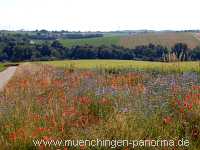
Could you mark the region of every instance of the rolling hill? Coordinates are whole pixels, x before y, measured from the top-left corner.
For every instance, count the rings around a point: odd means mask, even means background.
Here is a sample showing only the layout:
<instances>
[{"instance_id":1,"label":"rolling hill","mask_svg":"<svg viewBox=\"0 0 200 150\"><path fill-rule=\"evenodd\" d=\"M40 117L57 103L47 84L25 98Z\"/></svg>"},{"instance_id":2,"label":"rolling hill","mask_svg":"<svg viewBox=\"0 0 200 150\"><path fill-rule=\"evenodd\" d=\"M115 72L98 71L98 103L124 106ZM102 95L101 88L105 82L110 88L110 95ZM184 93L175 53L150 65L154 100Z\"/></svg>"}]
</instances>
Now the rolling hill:
<instances>
[{"instance_id":1,"label":"rolling hill","mask_svg":"<svg viewBox=\"0 0 200 150\"><path fill-rule=\"evenodd\" d=\"M163 45L164 46L171 47L176 43L180 42L185 43L187 44L189 48L193 48L199 45L200 45L200 35L196 33L186 32L154 32L150 33L140 33L135 35L125 36L114 36L116 35L110 36L96 38L80 39L61 39L60 41L63 45L67 47L71 47L77 45L87 45L85 44L97 46L102 45L109 45L113 44L118 45L129 48L133 48L139 45L146 45L150 43Z\"/></svg>"},{"instance_id":2,"label":"rolling hill","mask_svg":"<svg viewBox=\"0 0 200 150\"><path fill-rule=\"evenodd\" d=\"M150 43L164 45L162 46L172 47L175 43L182 42L180 43L185 43L189 46L187 47L193 48L200 44L200 40L197 38L195 33L185 32L157 32L153 33L148 33L140 34L135 36L123 37L120 40L120 45L125 46L123 47L133 48L138 45L145 45Z\"/></svg>"},{"instance_id":3,"label":"rolling hill","mask_svg":"<svg viewBox=\"0 0 200 150\"><path fill-rule=\"evenodd\" d=\"M119 45L121 38L122 37L116 36L113 36L109 37L101 37L95 38L79 39L63 39L59 41L65 46L68 47L70 47L78 45L87 45L85 44L97 46L104 45L110 45L114 44L115 45Z\"/></svg>"}]
</instances>

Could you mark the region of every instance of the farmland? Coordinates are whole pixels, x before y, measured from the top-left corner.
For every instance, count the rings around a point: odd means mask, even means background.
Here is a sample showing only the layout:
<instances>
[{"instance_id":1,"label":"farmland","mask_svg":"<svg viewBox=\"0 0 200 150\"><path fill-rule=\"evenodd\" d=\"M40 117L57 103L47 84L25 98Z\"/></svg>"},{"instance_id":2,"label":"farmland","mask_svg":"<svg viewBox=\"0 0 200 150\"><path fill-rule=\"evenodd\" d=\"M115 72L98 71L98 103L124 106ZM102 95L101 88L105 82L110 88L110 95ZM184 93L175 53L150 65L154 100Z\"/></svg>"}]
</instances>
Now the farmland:
<instances>
[{"instance_id":1,"label":"farmland","mask_svg":"<svg viewBox=\"0 0 200 150\"><path fill-rule=\"evenodd\" d=\"M193 48L199 45L200 45L200 41L198 37L198 34L193 33L189 33L169 32L156 32L154 33L142 33L134 35L119 36L115 36L115 35L97 38L83 39L68 39L60 40L63 45L67 47L71 47L77 45L85 45L85 44L97 46L102 45L109 45L113 44L121 46L128 48L134 48L139 45L147 45L150 43L162 45L167 47L171 47L176 43L180 42L185 43L189 46L187 47Z\"/></svg>"},{"instance_id":2,"label":"farmland","mask_svg":"<svg viewBox=\"0 0 200 150\"><path fill-rule=\"evenodd\" d=\"M1 46L5 46L2 52L1 58L8 62L20 62L14 75L0 93L0 149L20 150L35 149L44 150L48 149L81 150L96 150L118 149L129 150L133 149L133 145L124 145L118 146L111 144L101 146L97 145L93 146L89 145L64 145L62 139L71 140L93 140L97 139L104 140L135 140L135 139L148 141L157 140L165 140L174 142L171 147L167 146L163 147L161 145L153 146L135 147L135 149L154 150L162 149L193 150L200 150L200 57L199 48L192 48L199 45L199 35L191 33L159 32L155 33L145 33L128 36L121 36L107 35L106 37L75 39L65 39L53 40L47 36L43 36L46 40L37 39L36 43L16 37L16 45L10 49L8 39L4 38ZM180 146L176 144L181 140L185 140L190 145L184 146ZM0 64L0 70L4 69L3 64ZM150 44L155 42L163 46ZM169 47L174 46L169 51L165 46ZM140 46L134 49L131 48L140 45ZM11 37L9 41L14 41ZM111 46L101 46L103 45L113 45ZM55 61L45 61L47 60L57 60Z\"/></svg>"},{"instance_id":3,"label":"farmland","mask_svg":"<svg viewBox=\"0 0 200 150\"><path fill-rule=\"evenodd\" d=\"M49 64L58 67L65 68L65 67L69 68L70 67L74 67L78 69L93 69L97 68L102 69L106 68L109 69L115 69L113 68L119 69L132 70L147 71L168 72L199 72L200 70L200 63L198 62L179 62L169 63L157 62L143 61L123 60L66 60L62 61L48 61L40 62L38 63Z\"/></svg>"},{"instance_id":4,"label":"farmland","mask_svg":"<svg viewBox=\"0 0 200 150\"><path fill-rule=\"evenodd\" d=\"M174 44L178 42L187 43L187 45L191 48L193 48L200 44L200 40L194 37L196 36L192 33L185 33L167 32L162 32L160 33L152 33L140 34L135 36L129 37L125 37L121 38L120 43L120 45L130 48L133 48L138 45L145 45L150 43L163 45L168 47L172 47Z\"/></svg>"},{"instance_id":5,"label":"farmland","mask_svg":"<svg viewBox=\"0 0 200 150\"><path fill-rule=\"evenodd\" d=\"M200 150L200 0L123 0L18 0L0 0L0 150Z\"/></svg>"},{"instance_id":6,"label":"farmland","mask_svg":"<svg viewBox=\"0 0 200 150\"><path fill-rule=\"evenodd\" d=\"M120 37L116 36L113 36L109 37L103 37L97 38L81 39L68 39L60 40L60 41L64 46L69 47L75 46L78 45L86 45L86 44L95 46L106 45L111 45L113 44L118 45L119 41L120 41Z\"/></svg>"}]
</instances>

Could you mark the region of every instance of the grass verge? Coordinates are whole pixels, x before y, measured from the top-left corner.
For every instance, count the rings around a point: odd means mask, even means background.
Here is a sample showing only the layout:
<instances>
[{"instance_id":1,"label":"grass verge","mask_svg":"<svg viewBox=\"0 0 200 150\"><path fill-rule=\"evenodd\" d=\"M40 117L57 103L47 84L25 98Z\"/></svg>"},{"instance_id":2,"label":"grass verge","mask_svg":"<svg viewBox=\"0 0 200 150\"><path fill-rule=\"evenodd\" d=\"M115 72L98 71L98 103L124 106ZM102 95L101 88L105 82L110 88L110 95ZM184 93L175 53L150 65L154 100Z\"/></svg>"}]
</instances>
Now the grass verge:
<instances>
[{"instance_id":1,"label":"grass verge","mask_svg":"<svg viewBox=\"0 0 200 150\"><path fill-rule=\"evenodd\" d=\"M4 64L0 64L0 72L4 70L5 69Z\"/></svg>"}]
</instances>

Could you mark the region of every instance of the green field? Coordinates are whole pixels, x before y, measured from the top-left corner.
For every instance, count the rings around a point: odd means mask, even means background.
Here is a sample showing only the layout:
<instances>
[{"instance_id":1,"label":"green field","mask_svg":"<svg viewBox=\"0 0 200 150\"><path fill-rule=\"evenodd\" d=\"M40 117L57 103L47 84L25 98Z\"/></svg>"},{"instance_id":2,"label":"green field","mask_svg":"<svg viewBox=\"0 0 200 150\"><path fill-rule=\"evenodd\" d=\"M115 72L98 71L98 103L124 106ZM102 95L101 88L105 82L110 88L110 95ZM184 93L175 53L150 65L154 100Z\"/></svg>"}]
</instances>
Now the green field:
<instances>
[{"instance_id":1,"label":"green field","mask_svg":"<svg viewBox=\"0 0 200 150\"><path fill-rule=\"evenodd\" d=\"M69 47L75 46L78 45L87 45L85 44L97 46L102 45L109 45L113 44L118 45L129 48L133 48L139 45L146 45L150 43L163 45L164 46L171 47L175 44L179 42L185 43L187 44L189 48L193 48L199 45L200 45L200 40L196 34L194 33L188 33L166 32L159 32L155 33L141 33L136 35L128 36L109 36L96 38L80 39L61 39L60 41L64 46Z\"/></svg>"},{"instance_id":2,"label":"green field","mask_svg":"<svg viewBox=\"0 0 200 150\"><path fill-rule=\"evenodd\" d=\"M70 47L78 45L87 45L85 44L97 46L104 45L111 45L113 44L118 45L120 41L120 37L116 36L112 36L114 37L102 37L96 38L80 39L63 39L59 41L65 46L68 47Z\"/></svg>"},{"instance_id":3,"label":"green field","mask_svg":"<svg viewBox=\"0 0 200 150\"><path fill-rule=\"evenodd\" d=\"M49 64L58 67L68 67L72 66L79 69L86 69L105 68L110 69L114 68L121 69L129 69L143 71L152 71L167 72L171 73L172 72L200 72L200 63L198 62L186 62L168 63L158 62L142 61L122 60L67 60L63 61L48 61L40 62L38 63Z\"/></svg>"}]
</instances>

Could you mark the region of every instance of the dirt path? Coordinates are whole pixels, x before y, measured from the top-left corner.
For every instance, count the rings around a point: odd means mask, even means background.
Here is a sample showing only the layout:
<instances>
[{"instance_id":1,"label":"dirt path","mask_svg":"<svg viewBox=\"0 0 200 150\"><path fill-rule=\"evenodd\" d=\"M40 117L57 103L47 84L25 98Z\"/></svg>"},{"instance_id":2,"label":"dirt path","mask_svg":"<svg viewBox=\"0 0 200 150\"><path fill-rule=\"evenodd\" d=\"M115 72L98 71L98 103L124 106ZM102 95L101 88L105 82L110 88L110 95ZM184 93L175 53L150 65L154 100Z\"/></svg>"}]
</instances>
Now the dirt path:
<instances>
[{"instance_id":1,"label":"dirt path","mask_svg":"<svg viewBox=\"0 0 200 150\"><path fill-rule=\"evenodd\" d=\"M10 79L14 74L17 68L16 66L12 66L14 67L9 67L5 70L1 72L0 73L0 91L2 91L4 87Z\"/></svg>"}]
</instances>

